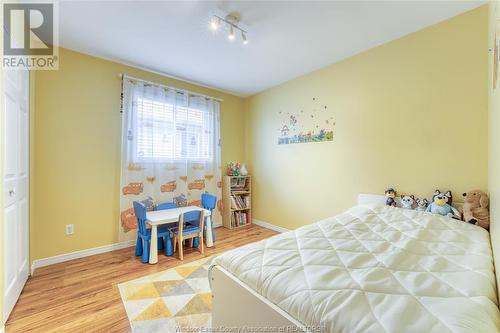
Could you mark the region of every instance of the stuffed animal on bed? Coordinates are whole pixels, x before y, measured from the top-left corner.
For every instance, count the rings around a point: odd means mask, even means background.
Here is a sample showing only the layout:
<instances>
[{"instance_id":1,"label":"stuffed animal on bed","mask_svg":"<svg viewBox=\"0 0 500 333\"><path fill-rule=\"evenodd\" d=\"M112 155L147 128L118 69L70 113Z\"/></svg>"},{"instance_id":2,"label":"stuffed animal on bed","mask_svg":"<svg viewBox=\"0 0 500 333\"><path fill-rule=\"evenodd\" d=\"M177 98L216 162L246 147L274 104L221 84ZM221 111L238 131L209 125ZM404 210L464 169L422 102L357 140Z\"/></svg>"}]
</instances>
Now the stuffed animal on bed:
<instances>
[{"instance_id":1,"label":"stuffed animal on bed","mask_svg":"<svg viewBox=\"0 0 500 333\"><path fill-rule=\"evenodd\" d=\"M396 206L396 203L395 198L397 194L394 188L388 188L385 192L386 201L386 205L389 206Z\"/></svg>"},{"instance_id":2,"label":"stuffed animal on bed","mask_svg":"<svg viewBox=\"0 0 500 333\"><path fill-rule=\"evenodd\" d=\"M416 202L416 211L426 211L429 201L425 198L422 199L417 199Z\"/></svg>"},{"instance_id":3,"label":"stuffed animal on bed","mask_svg":"<svg viewBox=\"0 0 500 333\"><path fill-rule=\"evenodd\" d=\"M451 206L452 200L452 195L451 191L442 192L437 188L434 193L432 201L427 208L426 211L429 212L458 219L460 219L460 214L457 209Z\"/></svg>"},{"instance_id":4,"label":"stuffed animal on bed","mask_svg":"<svg viewBox=\"0 0 500 333\"><path fill-rule=\"evenodd\" d=\"M412 195L405 195L401 197L401 208L406 209L413 209L415 202L415 197Z\"/></svg>"},{"instance_id":5,"label":"stuffed animal on bed","mask_svg":"<svg viewBox=\"0 0 500 333\"><path fill-rule=\"evenodd\" d=\"M463 217L464 221L473 224L480 226L488 230L490 223L488 205L489 207L489 199L488 195L484 192L479 190L475 190L467 193L463 193L464 201L463 208Z\"/></svg>"}]
</instances>

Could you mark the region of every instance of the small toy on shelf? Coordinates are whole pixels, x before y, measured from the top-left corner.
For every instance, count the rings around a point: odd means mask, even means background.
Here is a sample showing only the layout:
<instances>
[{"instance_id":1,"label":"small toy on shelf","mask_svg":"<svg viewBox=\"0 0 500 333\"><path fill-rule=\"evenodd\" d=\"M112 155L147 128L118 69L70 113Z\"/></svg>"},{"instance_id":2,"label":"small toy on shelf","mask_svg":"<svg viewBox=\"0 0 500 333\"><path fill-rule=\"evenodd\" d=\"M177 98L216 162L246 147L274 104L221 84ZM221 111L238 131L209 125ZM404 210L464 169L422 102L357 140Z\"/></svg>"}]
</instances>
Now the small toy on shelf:
<instances>
[{"instance_id":1,"label":"small toy on shelf","mask_svg":"<svg viewBox=\"0 0 500 333\"><path fill-rule=\"evenodd\" d=\"M396 205L395 196L396 198L397 193L394 188L388 188L385 192L386 201L386 205L395 207Z\"/></svg>"},{"instance_id":2,"label":"small toy on shelf","mask_svg":"<svg viewBox=\"0 0 500 333\"><path fill-rule=\"evenodd\" d=\"M241 163L240 167L239 168L239 172L241 176L247 176L248 174L248 169L247 171L245 163Z\"/></svg>"},{"instance_id":3,"label":"small toy on shelf","mask_svg":"<svg viewBox=\"0 0 500 333\"><path fill-rule=\"evenodd\" d=\"M415 203L415 199L414 195L403 195L405 196L401 196L401 208L406 209L413 209Z\"/></svg>"},{"instance_id":4,"label":"small toy on shelf","mask_svg":"<svg viewBox=\"0 0 500 333\"><path fill-rule=\"evenodd\" d=\"M227 164L227 175L230 176L239 176L240 174L240 163L238 162L232 161Z\"/></svg>"},{"instance_id":5,"label":"small toy on shelf","mask_svg":"<svg viewBox=\"0 0 500 333\"><path fill-rule=\"evenodd\" d=\"M463 217L464 221L473 224L477 225L484 228L484 229L489 230L490 223L488 205L489 207L489 199L488 195L484 192L479 190L474 190L463 194L464 199L463 210Z\"/></svg>"},{"instance_id":6,"label":"small toy on shelf","mask_svg":"<svg viewBox=\"0 0 500 333\"><path fill-rule=\"evenodd\" d=\"M421 199L416 199L416 211L426 211L427 207L429 203L427 199L425 198Z\"/></svg>"},{"instance_id":7,"label":"small toy on shelf","mask_svg":"<svg viewBox=\"0 0 500 333\"><path fill-rule=\"evenodd\" d=\"M460 219L460 214L458 210L451 206L452 200L452 195L451 191L443 192L438 189L436 189L433 195L433 199L425 211L435 214L451 217L456 219Z\"/></svg>"}]
</instances>

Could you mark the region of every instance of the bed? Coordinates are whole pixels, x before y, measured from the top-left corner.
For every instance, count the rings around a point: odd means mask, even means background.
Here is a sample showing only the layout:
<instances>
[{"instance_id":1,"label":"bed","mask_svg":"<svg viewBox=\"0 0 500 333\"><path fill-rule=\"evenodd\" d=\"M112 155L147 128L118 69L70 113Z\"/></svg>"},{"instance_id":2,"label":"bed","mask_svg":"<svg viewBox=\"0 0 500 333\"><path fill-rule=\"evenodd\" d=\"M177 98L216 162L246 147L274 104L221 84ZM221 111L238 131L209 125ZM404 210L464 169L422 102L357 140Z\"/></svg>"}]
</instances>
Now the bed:
<instances>
[{"instance_id":1,"label":"bed","mask_svg":"<svg viewBox=\"0 0 500 333\"><path fill-rule=\"evenodd\" d=\"M271 332L291 332L295 330L312 332L500 332L500 322L492 252L488 232L481 228L446 217L391 207L369 202L354 207L343 213L316 223L229 251L216 258L209 271L213 297L213 315L212 324L214 328L245 327L248 331Z\"/></svg>"}]
</instances>

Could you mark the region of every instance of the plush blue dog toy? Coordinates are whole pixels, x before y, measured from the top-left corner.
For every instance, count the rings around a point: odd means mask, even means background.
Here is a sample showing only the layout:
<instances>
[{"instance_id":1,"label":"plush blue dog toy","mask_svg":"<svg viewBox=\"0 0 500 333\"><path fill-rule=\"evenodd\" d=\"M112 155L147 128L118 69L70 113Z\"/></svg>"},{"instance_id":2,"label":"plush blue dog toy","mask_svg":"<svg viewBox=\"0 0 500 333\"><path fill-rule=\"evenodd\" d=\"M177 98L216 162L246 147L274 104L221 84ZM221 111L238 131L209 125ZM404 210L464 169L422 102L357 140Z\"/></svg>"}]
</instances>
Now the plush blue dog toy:
<instances>
[{"instance_id":1,"label":"plush blue dog toy","mask_svg":"<svg viewBox=\"0 0 500 333\"><path fill-rule=\"evenodd\" d=\"M457 209L451 206L452 200L452 195L450 191L447 191L445 194L438 189L436 189L434 193L432 203L431 202L425 211L445 216L459 218L460 214Z\"/></svg>"}]
</instances>

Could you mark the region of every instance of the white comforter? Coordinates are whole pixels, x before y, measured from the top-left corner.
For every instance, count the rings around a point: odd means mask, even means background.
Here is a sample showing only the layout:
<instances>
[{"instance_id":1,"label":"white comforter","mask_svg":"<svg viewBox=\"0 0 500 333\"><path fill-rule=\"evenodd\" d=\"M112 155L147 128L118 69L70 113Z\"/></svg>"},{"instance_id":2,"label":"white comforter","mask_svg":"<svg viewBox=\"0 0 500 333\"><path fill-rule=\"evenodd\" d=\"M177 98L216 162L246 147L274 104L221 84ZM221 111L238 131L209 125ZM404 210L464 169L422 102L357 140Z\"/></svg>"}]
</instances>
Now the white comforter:
<instances>
[{"instance_id":1,"label":"white comforter","mask_svg":"<svg viewBox=\"0 0 500 333\"><path fill-rule=\"evenodd\" d=\"M250 287L295 318L306 326L324 326L326 332L437 332L500 332L500 316L497 304L493 261L488 232L482 228L448 218L425 213L389 207L357 206L342 214L274 237L229 251L215 259L216 263L230 272Z\"/></svg>"}]
</instances>

